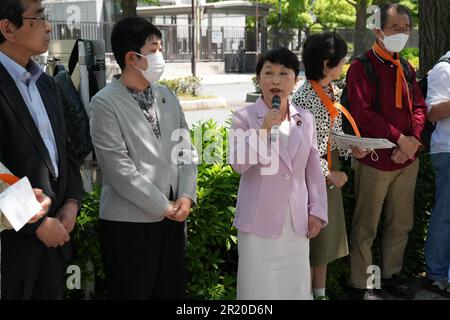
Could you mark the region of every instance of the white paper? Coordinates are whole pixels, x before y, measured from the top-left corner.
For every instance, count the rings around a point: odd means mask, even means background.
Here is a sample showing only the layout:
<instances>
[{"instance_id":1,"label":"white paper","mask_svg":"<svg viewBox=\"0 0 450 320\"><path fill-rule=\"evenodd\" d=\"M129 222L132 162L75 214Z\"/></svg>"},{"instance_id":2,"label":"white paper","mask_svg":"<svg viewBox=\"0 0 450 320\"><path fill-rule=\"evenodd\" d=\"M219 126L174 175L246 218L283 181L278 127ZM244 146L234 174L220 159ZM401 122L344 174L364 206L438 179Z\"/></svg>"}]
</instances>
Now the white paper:
<instances>
[{"instance_id":1,"label":"white paper","mask_svg":"<svg viewBox=\"0 0 450 320\"><path fill-rule=\"evenodd\" d=\"M26 176L19 181L11 186L0 194L0 209L6 217L12 226L16 231L20 230L28 221L42 209L41 204L37 201L32 189L31 184Z\"/></svg>"},{"instance_id":2,"label":"white paper","mask_svg":"<svg viewBox=\"0 0 450 320\"><path fill-rule=\"evenodd\" d=\"M393 148L397 145L393 143L386 139L374 138L361 138L351 135L332 132L332 137L335 142L337 147L344 150L350 149L351 146L356 146L366 150L384 149L389 148Z\"/></svg>"}]
</instances>

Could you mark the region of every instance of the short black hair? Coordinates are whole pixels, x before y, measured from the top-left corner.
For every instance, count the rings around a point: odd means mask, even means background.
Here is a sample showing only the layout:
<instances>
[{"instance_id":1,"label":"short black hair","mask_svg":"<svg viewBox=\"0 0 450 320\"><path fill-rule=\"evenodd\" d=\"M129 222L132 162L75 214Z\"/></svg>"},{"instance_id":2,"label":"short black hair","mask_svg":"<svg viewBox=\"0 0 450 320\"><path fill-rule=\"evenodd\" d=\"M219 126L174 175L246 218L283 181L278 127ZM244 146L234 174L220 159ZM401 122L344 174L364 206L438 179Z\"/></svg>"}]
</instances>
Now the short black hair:
<instances>
[{"instance_id":1,"label":"short black hair","mask_svg":"<svg viewBox=\"0 0 450 320\"><path fill-rule=\"evenodd\" d=\"M0 0L0 20L7 19L11 22L17 27L20 28L23 24L22 14L26 11L26 0ZM6 40L0 32L0 44L6 41Z\"/></svg>"},{"instance_id":2,"label":"short black hair","mask_svg":"<svg viewBox=\"0 0 450 320\"><path fill-rule=\"evenodd\" d=\"M388 12L391 8L395 8L393 10L399 14L403 14L408 15L411 27L412 29L413 25L412 16L410 10L406 7L397 3L390 3L383 5L380 10L380 17L381 29L383 30L386 24L387 24L388 16Z\"/></svg>"},{"instance_id":3,"label":"short black hair","mask_svg":"<svg viewBox=\"0 0 450 320\"><path fill-rule=\"evenodd\" d=\"M125 60L125 56L128 52L133 51L140 53L141 48L144 46L147 39L152 36L156 36L158 39L162 39L162 34L159 29L146 19L139 17L128 17L121 20L114 25L112 32L111 39L112 51L117 62L122 70L126 67Z\"/></svg>"},{"instance_id":4,"label":"short black hair","mask_svg":"<svg viewBox=\"0 0 450 320\"><path fill-rule=\"evenodd\" d=\"M288 49L283 47L275 47L263 53L260 57L257 64L256 69L256 74L258 78L264 65L266 61L273 63L280 64L287 68L292 69L294 72L296 77L298 76L300 69L300 63L298 58L295 53Z\"/></svg>"},{"instance_id":5,"label":"short black hair","mask_svg":"<svg viewBox=\"0 0 450 320\"><path fill-rule=\"evenodd\" d=\"M305 75L308 80L313 80L318 81L324 78L324 62L328 60L327 65L330 68L334 68L346 57L348 48L346 43L341 36L333 32L324 32L311 35L305 41L302 48L302 59L305 69Z\"/></svg>"}]
</instances>

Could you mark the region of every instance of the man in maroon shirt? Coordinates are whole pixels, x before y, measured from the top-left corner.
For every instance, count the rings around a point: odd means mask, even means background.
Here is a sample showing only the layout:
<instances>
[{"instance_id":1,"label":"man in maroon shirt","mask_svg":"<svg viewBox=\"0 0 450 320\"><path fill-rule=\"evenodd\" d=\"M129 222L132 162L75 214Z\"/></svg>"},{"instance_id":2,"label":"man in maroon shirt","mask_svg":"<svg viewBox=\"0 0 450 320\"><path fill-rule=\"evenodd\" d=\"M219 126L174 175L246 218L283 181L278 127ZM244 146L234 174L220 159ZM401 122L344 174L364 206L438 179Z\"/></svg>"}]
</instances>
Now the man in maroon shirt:
<instances>
[{"instance_id":1,"label":"man in maroon shirt","mask_svg":"<svg viewBox=\"0 0 450 320\"><path fill-rule=\"evenodd\" d=\"M412 29L411 15L407 8L397 4L389 4L381 8L381 29L375 29L376 42L372 48L365 53L370 62L379 81L379 90L369 77L361 61L355 59L348 71L347 80L348 100L352 113L363 137L384 138L396 144L397 148L378 150L355 162L355 182L356 204L350 235L350 254L351 270L349 285L356 289L360 289L361 297L365 299L381 299L368 280L371 273L367 268L372 265L372 255L371 248L377 233L377 229L382 210L384 216L381 245L382 249L381 281L383 289L400 298L412 299L415 293L401 282L398 275L402 269L404 252L408 239L408 234L413 225L414 191L419 165L417 154L420 145L420 135L424 126L427 111L425 102L415 78L415 69L408 64L409 72L403 70L398 54L403 48Z\"/></svg>"}]
</instances>

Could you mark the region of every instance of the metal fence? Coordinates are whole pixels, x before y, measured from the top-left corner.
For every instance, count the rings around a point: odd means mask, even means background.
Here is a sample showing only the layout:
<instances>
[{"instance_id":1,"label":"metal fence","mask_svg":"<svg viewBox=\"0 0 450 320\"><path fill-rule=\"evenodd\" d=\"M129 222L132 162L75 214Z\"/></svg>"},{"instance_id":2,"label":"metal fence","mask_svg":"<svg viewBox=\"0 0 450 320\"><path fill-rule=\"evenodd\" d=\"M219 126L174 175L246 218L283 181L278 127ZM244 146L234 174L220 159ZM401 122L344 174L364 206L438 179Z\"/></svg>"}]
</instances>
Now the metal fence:
<instances>
[{"instance_id":1,"label":"metal fence","mask_svg":"<svg viewBox=\"0 0 450 320\"><path fill-rule=\"evenodd\" d=\"M198 55L197 59L201 61L223 61L225 52L237 51L244 46L245 36L245 28L223 27L201 27L198 31ZM113 26L113 23L100 23L86 22L70 25L65 22L59 21L51 21L52 27L51 40L66 40L82 38L85 39L104 39L107 52L112 52L110 39ZM191 42L192 32L192 28L188 26L166 25L158 26L163 35L162 40L163 52L167 61L190 61L192 54Z\"/></svg>"},{"instance_id":2,"label":"metal fence","mask_svg":"<svg viewBox=\"0 0 450 320\"><path fill-rule=\"evenodd\" d=\"M196 31L197 46L196 59L200 61L225 61L225 69L229 72L254 72L256 61L257 52L262 52L271 47L278 46L284 46L300 55L301 44L304 39L304 34L299 34L299 29L282 29L274 27L268 28L258 28L258 36L255 29L240 27L199 27ZM157 26L163 34L162 41L164 59L169 62L183 62L190 61L192 57L192 35L193 31L190 26L168 25ZM51 21L53 30L51 34L51 40L65 40L81 38L86 39L104 39L107 52L112 52L110 39L114 23L106 23L84 22L72 25L59 21ZM353 43L353 29L339 29L338 31L348 43ZM418 46L418 34L414 31L409 42L409 46ZM368 29L367 41L369 46L373 40Z\"/></svg>"},{"instance_id":3,"label":"metal fence","mask_svg":"<svg viewBox=\"0 0 450 320\"><path fill-rule=\"evenodd\" d=\"M261 27L258 31L258 41L259 45L257 51L256 33L255 29L240 27L200 27L195 31L189 26L167 25L158 26L162 33L163 57L169 62L183 62L190 61L192 57L192 32L196 33L197 44L196 57L197 61L225 61L226 71L245 72L253 72L256 62L256 52L263 51L274 43L278 43L294 49L297 44L289 45L296 39L295 30L272 30ZM114 23L106 23L84 22L70 25L62 21L51 21L52 27L51 40L88 39L101 39L105 41L106 52L111 53L111 34ZM111 54L106 54L108 58L112 58Z\"/></svg>"},{"instance_id":4,"label":"metal fence","mask_svg":"<svg viewBox=\"0 0 450 320\"><path fill-rule=\"evenodd\" d=\"M240 27L202 27L196 30L198 47L197 50L199 61L223 61L226 54L244 51L256 51L256 33L255 29ZM106 23L84 22L71 25L66 22L60 21L51 21L52 27L51 40L66 40L82 38L87 39L104 39L107 52L111 52L111 32L113 27L113 23ZM163 35L162 40L163 50L165 57L168 61L190 61L192 54L191 42L192 32L191 26L166 25L157 26L161 31ZM259 35L260 51L268 47L268 40L273 41L280 41L286 45L291 39L287 39L297 32L294 30L279 30L277 34L268 32L268 28L260 28L258 33Z\"/></svg>"}]
</instances>

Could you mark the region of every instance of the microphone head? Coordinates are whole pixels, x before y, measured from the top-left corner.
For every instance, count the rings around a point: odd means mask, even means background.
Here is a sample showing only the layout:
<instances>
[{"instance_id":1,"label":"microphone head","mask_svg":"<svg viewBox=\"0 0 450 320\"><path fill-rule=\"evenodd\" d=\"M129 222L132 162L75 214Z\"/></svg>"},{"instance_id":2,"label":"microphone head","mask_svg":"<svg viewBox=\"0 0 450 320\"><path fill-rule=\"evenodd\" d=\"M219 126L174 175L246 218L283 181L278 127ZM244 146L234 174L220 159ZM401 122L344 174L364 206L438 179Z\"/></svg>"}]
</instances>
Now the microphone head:
<instances>
[{"instance_id":1,"label":"microphone head","mask_svg":"<svg viewBox=\"0 0 450 320\"><path fill-rule=\"evenodd\" d=\"M281 105L281 100L279 96L278 95L274 95L276 96L273 96L272 101L272 108L279 110Z\"/></svg>"}]
</instances>

